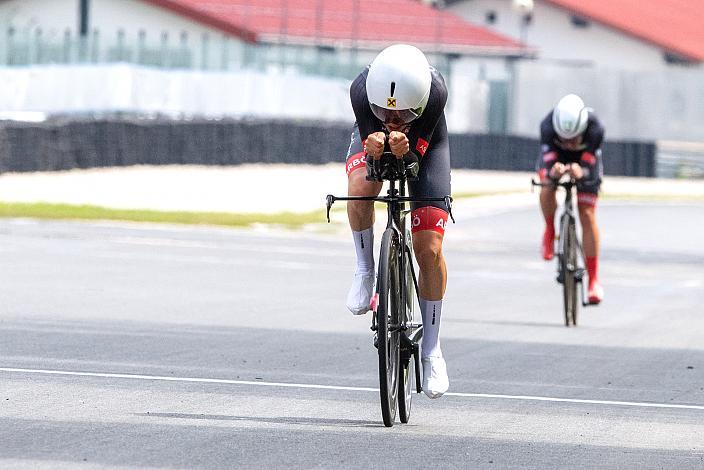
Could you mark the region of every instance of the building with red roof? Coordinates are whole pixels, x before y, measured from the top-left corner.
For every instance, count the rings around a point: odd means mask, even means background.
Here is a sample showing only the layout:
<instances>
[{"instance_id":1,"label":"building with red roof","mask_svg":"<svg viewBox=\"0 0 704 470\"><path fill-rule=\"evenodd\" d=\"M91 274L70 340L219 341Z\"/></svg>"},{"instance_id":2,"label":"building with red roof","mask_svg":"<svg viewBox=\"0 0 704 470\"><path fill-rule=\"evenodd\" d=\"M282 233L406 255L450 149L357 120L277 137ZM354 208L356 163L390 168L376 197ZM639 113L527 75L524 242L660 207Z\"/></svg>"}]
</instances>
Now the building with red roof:
<instances>
[{"instance_id":1,"label":"building with red roof","mask_svg":"<svg viewBox=\"0 0 704 470\"><path fill-rule=\"evenodd\" d=\"M464 57L478 57L482 59L504 61L534 53L518 41L484 27L475 25L450 12L434 8L414 0L89 0L82 29L86 32L86 47L77 52L79 0L2 0L0 4L0 18L6 18L8 31L0 36L0 42L7 41L6 47L0 47L0 62L17 65L38 61L55 62L85 61L96 62L134 62L142 64L180 68L221 69L282 67L351 77L351 71L360 69L381 49L393 43L410 43L431 54L433 63L449 67L449 61Z\"/></svg>"},{"instance_id":2,"label":"building with red roof","mask_svg":"<svg viewBox=\"0 0 704 470\"><path fill-rule=\"evenodd\" d=\"M704 0L663 0L653 1L631 0L523 0L523 5L533 4L532 11L516 8L517 1L477 0L447 1L448 10L466 19L518 40L522 39L530 46L536 49L538 58L546 60L601 65L633 69L650 69L675 65L699 66L704 60L704 28L701 23L704 16Z\"/></svg>"},{"instance_id":3,"label":"building with red roof","mask_svg":"<svg viewBox=\"0 0 704 470\"><path fill-rule=\"evenodd\" d=\"M379 49L391 43L412 43L423 49L458 54L513 56L522 54L526 52L519 42L483 27L474 25L449 12L436 9L412 0L177 0L142 0L148 3L179 14L254 43L283 43L295 45L311 45L350 48Z\"/></svg>"}]
</instances>

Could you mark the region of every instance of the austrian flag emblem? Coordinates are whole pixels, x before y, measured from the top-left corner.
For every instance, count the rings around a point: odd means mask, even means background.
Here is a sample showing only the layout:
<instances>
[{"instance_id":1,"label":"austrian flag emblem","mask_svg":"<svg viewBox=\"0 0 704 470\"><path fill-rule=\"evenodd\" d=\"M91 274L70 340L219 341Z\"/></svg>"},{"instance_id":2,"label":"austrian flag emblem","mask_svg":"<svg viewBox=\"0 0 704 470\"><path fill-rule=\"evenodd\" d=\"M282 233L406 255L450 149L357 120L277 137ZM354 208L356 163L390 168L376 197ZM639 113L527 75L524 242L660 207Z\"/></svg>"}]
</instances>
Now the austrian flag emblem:
<instances>
[{"instance_id":1,"label":"austrian flag emblem","mask_svg":"<svg viewBox=\"0 0 704 470\"><path fill-rule=\"evenodd\" d=\"M420 156L424 156L424 155L428 149L429 145L427 141L419 137L417 141L416 150L422 155Z\"/></svg>"}]
</instances>

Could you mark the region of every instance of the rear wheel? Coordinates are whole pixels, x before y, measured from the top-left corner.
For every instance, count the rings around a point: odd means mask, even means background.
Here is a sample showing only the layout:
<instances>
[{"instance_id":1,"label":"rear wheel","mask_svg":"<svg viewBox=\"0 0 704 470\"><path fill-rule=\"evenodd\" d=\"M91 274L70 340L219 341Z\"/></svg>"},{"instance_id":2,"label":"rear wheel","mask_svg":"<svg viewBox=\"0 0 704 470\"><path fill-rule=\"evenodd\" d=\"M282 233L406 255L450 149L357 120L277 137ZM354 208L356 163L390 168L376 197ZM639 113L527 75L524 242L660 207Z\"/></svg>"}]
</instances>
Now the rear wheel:
<instances>
[{"instance_id":1,"label":"rear wheel","mask_svg":"<svg viewBox=\"0 0 704 470\"><path fill-rule=\"evenodd\" d=\"M573 220L569 227L568 234L568 265L569 269L568 273L569 277L571 290L570 293L570 302L571 322L573 326L577 326L578 304L577 300L578 296L577 261L577 247L578 247L576 231L576 226Z\"/></svg>"},{"instance_id":2,"label":"rear wheel","mask_svg":"<svg viewBox=\"0 0 704 470\"><path fill-rule=\"evenodd\" d=\"M400 374L400 312L402 307L400 299L399 264L400 247L396 232L391 229L387 229L382 237L380 261L378 275L378 286L379 302L377 310L377 340L379 363L380 397L383 421L386 427L393 426L395 420L399 386L398 381Z\"/></svg>"},{"instance_id":3,"label":"rear wheel","mask_svg":"<svg viewBox=\"0 0 704 470\"><path fill-rule=\"evenodd\" d=\"M399 402L398 400L399 418L402 423L408 423L410 417L413 392L414 392L413 381L416 377L414 354L418 353L417 341L419 341L422 331L418 330L413 331L412 327L408 327L403 334L401 345L400 366L398 386ZM414 320L415 300L416 302L415 285L411 266L412 260L412 254L410 249L406 248L405 273L405 301L401 321L407 325L412 325ZM409 340L406 335L410 336Z\"/></svg>"},{"instance_id":4,"label":"rear wheel","mask_svg":"<svg viewBox=\"0 0 704 470\"><path fill-rule=\"evenodd\" d=\"M412 402L413 386L413 380L415 377L415 363L412 352L409 351L408 356L406 353L402 353L401 358L402 356L398 386L399 399L398 403L399 413L399 418L402 423L409 423Z\"/></svg>"}]
</instances>

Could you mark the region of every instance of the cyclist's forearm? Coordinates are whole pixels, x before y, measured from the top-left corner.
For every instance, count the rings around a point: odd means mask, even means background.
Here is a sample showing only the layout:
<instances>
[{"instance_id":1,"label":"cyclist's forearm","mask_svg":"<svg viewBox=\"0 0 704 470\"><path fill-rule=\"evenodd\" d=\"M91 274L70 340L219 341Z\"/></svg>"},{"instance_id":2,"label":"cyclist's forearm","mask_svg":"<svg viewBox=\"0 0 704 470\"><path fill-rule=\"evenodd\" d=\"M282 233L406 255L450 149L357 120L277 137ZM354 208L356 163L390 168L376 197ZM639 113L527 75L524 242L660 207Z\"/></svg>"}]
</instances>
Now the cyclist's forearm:
<instances>
[{"instance_id":1,"label":"cyclist's forearm","mask_svg":"<svg viewBox=\"0 0 704 470\"><path fill-rule=\"evenodd\" d=\"M592 153L587 151L583 153L580 159L579 163L582 169L583 175L580 180L586 183L594 181L595 182L598 177L597 167L599 163L599 152Z\"/></svg>"}]
</instances>

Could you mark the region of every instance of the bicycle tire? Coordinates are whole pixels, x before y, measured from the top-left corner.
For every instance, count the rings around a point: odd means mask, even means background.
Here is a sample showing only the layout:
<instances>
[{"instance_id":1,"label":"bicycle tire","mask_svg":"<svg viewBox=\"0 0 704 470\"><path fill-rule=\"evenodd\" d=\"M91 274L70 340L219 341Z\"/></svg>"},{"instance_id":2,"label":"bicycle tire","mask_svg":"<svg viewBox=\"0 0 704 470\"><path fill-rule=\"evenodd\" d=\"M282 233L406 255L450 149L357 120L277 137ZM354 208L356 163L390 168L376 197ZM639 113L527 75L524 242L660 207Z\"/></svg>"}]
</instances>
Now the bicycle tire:
<instances>
[{"instance_id":1,"label":"bicycle tire","mask_svg":"<svg viewBox=\"0 0 704 470\"><path fill-rule=\"evenodd\" d=\"M563 214L560 220L560 226L558 252L558 274L557 281L562 285L563 295L563 305L564 323L566 327L569 327L571 322L571 316L568 308L566 279L567 273L567 258L566 254L567 250L567 238L568 226L567 215Z\"/></svg>"},{"instance_id":2,"label":"bicycle tire","mask_svg":"<svg viewBox=\"0 0 704 470\"><path fill-rule=\"evenodd\" d=\"M561 258L561 267L563 275L563 306L566 326L575 325L576 311L577 284L575 272L576 270L576 239L575 224L574 220L566 216L562 225L561 238L563 244Z\"/></svg>"},{"instance_id":3,"label":"bicycle tire","mask_svg":"<svg viewBox=\"0 0 704 470\"><path fill-rule=\"evenodd\" d=\"M399 370L398 389L398 397L399 419L403 424L408 423L411 411L413 392L413 381L415 378L415 362L413 346L413 341L418 339L422 331L411 332L410 342L405 345L401 345L402 349L400 357L401 365ZM403 308L401 310L401 321L404 323L413 323L414 317L413 313L416 293L415 290L414 277L411 270L412 256L411 250L406 247L405 286L405 300ZM415 351L417 354L417 345Z\"/></svg>"},{"instance_id":4,"label":"bicycle tire","mask_svg":"<svg viewBox=\"0 0 704 470\"><path fill-rule=\"evenodd\" d=\"M399 419L404 424L409 422L411 411L413 388L413 380L415 376L415 362L412 353L407 359L404 358L401 362L401 366L399 370L398 391L398 397Z\"/></svg>"},{"instance_id":5,"label":"bicycle tire","mask_svg":"<svg viewBox=\"0 0 704 470\"><path fill-rule=\"evenodd\" d=\"M570 267L569 276L571 280L570 288L571 286L570 300L571 322L573 326L577 326L578 306L577 300L578 296L577 261L577 245L576 224L573 220L569 226L568 235L568 245L569 249L568 254L568 266Z\"/></svg>"},{"instance_id":6,"label":"bicycle tire","mask_svg":"<svg viewBox=\"0 0 704 470\"><path fill-rule=\"evenodd\" d=\"M399 259L400 248L397 233L392 229L387 229L383 234L381 246L380 262L378 272L378 289L379 301L377 309L377 340L379 363L380 398L383 422L385 426L389 427L393 426L396 416L398 393L398 380L400 373L400 330L398 329L400 304ZM389 327L395 325L395 329Z\"/></svg>"}]
</instances>

